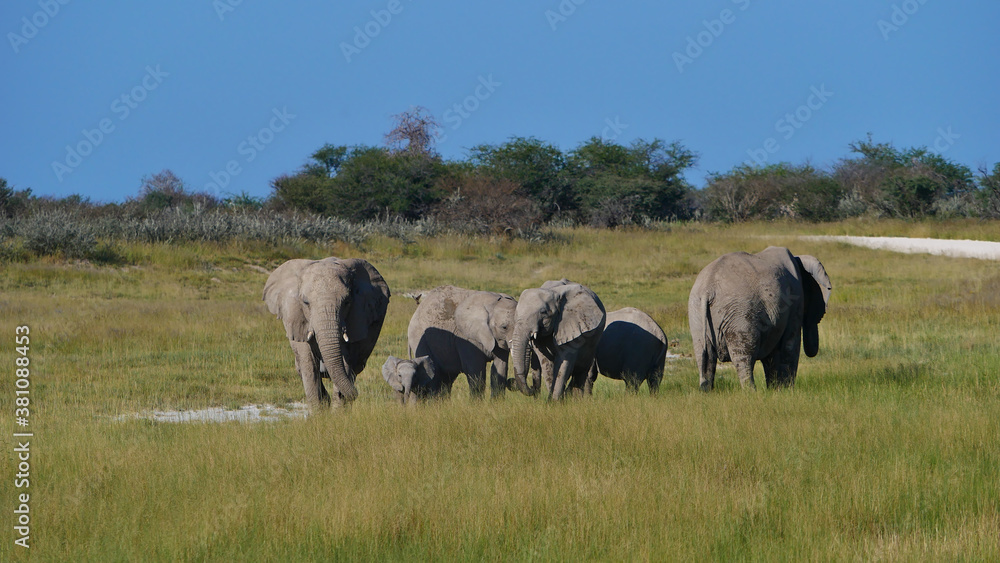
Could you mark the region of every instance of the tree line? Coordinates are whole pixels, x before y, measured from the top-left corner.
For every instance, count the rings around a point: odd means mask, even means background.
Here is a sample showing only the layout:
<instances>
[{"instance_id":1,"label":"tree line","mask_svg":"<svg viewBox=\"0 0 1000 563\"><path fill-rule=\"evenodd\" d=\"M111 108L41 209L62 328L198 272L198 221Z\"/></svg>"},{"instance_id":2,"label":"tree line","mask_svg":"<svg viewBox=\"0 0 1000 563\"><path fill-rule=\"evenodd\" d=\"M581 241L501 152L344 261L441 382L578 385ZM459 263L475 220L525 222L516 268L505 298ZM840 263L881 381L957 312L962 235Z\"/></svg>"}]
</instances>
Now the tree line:
<instances>
[{"instance_id":1,"label":"tree line","mask_svg":"<svg viewBox=\"0 0 1000 563\"><path fill-rule=\"evenodd\" d=\"M535 232L544 225L567 224L614 227L672 220L739 221L782 219L824 221L863 216L909 218L932 217L1000 218L1000 164L976 171L922 147L900 148L868 138L849 144L851 154L826 168L784 162L770 165L740 164L728 171L708 174L705 186L697 190L683 175L698 163L698 155L678 141L638 139L627 145L595 136L568 151L534 137L513 137L502 143L474 145L463 160L445 160L435 150L434 142L440 127L422 107L398 114L383 146L325 144L310 155L299 169L274 178L268 198L257 198L244 193L223 198L192 191L169 170L144 178L138 196L122 203L94 204L79 195L57 199L33 196L30 189L16 190L0 177L0 217L9 218L46 209L74 209L86 215L144 217L170 209L214 210L218 212L302 213L354 222L431 220L465 232L516 235Z\"/></svg>"}]
</instances>

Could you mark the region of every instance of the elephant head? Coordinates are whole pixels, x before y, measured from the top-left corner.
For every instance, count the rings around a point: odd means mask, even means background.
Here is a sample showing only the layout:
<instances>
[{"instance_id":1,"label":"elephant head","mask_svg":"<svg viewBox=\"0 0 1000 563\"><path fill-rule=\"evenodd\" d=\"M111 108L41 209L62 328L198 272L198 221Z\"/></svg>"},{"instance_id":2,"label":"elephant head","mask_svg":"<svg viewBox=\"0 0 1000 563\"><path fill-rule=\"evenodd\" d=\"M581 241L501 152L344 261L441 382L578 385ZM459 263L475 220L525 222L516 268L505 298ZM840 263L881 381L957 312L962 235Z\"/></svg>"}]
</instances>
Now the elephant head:
<instances>
[{"instance_id":1,"label":"elephant head","mask_svg":"<svg viewBox=\"0 0 1000 563\"><path fill-rule=\"evenodd\" d=\"M495 349L508 351L513 331L517 302L510 295L479 292L473 296L462 301L455 312L455 319L457 332L472 342L488 357L493 357Z\"/></svg>"},{"instance_id":2,"label":"elephant head","mask_svg":"<svg viewBox=\"0 0 1000 563\"><path fill-rule=\"evenodd\" d=\"M413 404L420 399L435 396L440 389L440 381L436 376L436 370L433 362L429 356L422 356L411 360L389 356L382 368L383 379L394 389L401 404Z\"/></svg>"},{"instance_id":3,"label":"elephant head","mask_svg":"<svg viewBox=\"0 0 1000 563\"><path fill-rule=\"evenodd\" d=\"M547 282L540 288L525 289L518 300L510 352L518 388L524 394L533 395L536 390L528 387L526 376L531 365L532 347L550 355L558 354L558 349L585 334L602 327L605 319L605 312L596 295L584 286L564 280ZM554 397L559 399L560 389Z\"/></svg>"},{"instance_id":4,"label":"elephant head","mask_svg":"<svg viewBox=\"0 0 1000 563\"><path fill-rule=\"evenodd\" d=\"M823 265L815 257L808 255L795 256L796 265L799 270L803 286L804 302L804 309L802 326L804 351L808 357L816 357L819 347L819 340L818 325L825 314L826 309L832 289L832 283Z\"/></svg>"},{"instance_id":5,"label":"elephant head","mask_svg":"<svg viewBox=\"0 0 1000 563\"><path fill-rule=\"evenodd\" d=\"M350 402L357 398L356 374L363 370L380 333L390 295L389 288L377 270L363 259L340 259L331 257L321 260L290 260L275 270L270 276L264 288L263 298L269 310L283 321L289 341L314 343L329 376L345 401Z\"/></svg>"}]
</instances>

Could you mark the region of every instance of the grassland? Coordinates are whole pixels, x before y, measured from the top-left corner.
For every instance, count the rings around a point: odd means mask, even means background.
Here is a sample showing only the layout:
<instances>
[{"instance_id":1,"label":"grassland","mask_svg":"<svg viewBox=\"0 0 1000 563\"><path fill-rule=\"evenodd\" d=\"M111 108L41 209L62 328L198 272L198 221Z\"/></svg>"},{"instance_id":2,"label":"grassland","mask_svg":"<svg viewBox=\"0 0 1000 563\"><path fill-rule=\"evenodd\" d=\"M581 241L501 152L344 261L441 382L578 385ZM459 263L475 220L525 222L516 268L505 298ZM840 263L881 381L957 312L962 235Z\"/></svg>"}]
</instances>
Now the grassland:
<instances>
[{"instance_id":1,"label":"grassland","mask_svg":"<svg viewBox=\"0 0 1000 563\"><path fill-rule=\"evenodd\" d=\"M995 263L924 255L892 254L834 243L797 240L796 234L896 235L999 240L996 223L849 223L822 224L680 225L664 231L560 231L560 241L543 244L440 236L408 244L383 238L362 245L132 245L124 249L129 266L104 267L52 261L0 265L0 364L7 366L0 397L0 426L7 437L13 432L13 327L27 323L32 333L32 546L29 552L12 544L14 453L5 445L0 481L4 533L0 559L49 561L178 560L1000 560L1000 271ZM628 395L621 382L599 379L593 399L554 404L509 393L502 402L470 403L460 383L452 401L405 411L394 404L377 370L387 354L406 355L405 327L416 304L402 293L446 283L513 293L564 276L593 287L609 310L630 305L646 310L660 323L681 359L670 361L659 397ZM259 299L267 270L291 257L364 256L379 268L394 292L380 342L359 381L360 397L351 411L262 424L166 424L114 417L155 408L195 408L298 401L303 394L281 326ZM723 252L761 249L771 244L820 257L835 283L830 309L820 328L821 355L802 361L795 390L745 393L735 383L732 368L721 369L716 393L699 393L686 317L686 296L699 269Z\"/></svg>"}]
</instances>

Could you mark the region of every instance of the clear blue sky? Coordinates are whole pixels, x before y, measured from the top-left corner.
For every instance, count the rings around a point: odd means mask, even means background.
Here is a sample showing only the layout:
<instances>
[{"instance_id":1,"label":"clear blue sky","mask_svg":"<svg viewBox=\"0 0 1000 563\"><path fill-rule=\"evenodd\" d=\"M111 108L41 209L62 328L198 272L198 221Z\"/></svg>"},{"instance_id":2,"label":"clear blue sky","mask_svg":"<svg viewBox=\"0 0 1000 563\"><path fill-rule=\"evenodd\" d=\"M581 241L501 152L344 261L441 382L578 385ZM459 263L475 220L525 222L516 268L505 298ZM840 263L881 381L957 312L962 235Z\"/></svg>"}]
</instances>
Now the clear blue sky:
<instances>
[{"instance_id":1,"label":"clear blue sky","mask_svg":"<svg viewBox=\"0 0 1000 563\"><path fill-rule=\"evenodd\" d=\"M393 115L415 105L425 106L443 123L445 136L437 148L447 158L463 158L471 145L502 142L511 136L535 136L568 151L595 134L627 144L636 138L678 140L702 156L689 178L699 188L708 172L725 171L755 155L762 162L792 161L828 165L849 154L848 144L869 132L900 147L928 146L971 168L1000 161L1000 2L924 0L633 2L584 1L424 2L382 0L269 4L237 0L154 2L67 2L36 0L3 3L0 9L3 121L0 174L16 187L55 197L78 193L98 201L119 201L136 194L143 176L170 168L193 189L266 196L271 178L297 169L322 144L380 144Z\"/></svg>"}]
</instances>

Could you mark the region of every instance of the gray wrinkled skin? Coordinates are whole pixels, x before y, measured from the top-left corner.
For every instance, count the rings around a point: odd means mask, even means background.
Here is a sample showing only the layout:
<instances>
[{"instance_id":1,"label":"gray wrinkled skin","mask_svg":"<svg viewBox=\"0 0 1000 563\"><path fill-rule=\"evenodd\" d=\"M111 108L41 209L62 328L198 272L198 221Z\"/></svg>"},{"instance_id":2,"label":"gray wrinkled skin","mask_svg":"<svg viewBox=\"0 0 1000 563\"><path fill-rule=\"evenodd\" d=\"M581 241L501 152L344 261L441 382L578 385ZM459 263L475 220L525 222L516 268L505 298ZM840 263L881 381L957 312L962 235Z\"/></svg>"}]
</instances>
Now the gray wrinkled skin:
<instances>
[{"instance_id":1,"label":"gray wrinkled skin","mask_svg":"<svg viewBox=\"0 0 1000 563\"><path fill-rule=\"evenodd\" d=\"M507 388L507 368L509 357L509 345L517 302L509 295L498 293L465 289L447 285L412 296L418 301L418 306L411 318L407 332L410 357L429 356L434 363L443 393L449 395L454 382L461 373L466 375L472 398L483 398L485 392L487 363L491 363L491 396L495 398L502 396Z\"/></svg>"},{"instance_id":2,"label":"gray wrinkled skin","mask_svg":"<svg viewBox=\"0 0 1000 563\"><path fill-rule=\"evenodd\" d=\"M647 382L650 394L656 394L664 372L664 366L668 345L666 337L661 328L649 315L635 308L629 307L607 313L606 325L597 348L596 357L598 372L611 379L624 380L629 391L636 392L643 381Z\"/></svg>"},{"instance_id":3,"label":"gray wrinkled skin","mask_svg":"<svg viewBox=\"0 0 1000 563\"><path fill-rule=\"evenodd\" d=\"M591 394L597 371L595 358L597 346L605 325L606 316L603 304L596 294L584 285L563 280L546 282L541 288L526 289L522 292L517 305L514 331L511 342L511 361L514 367L516 385L524 394L533 395L535 390L527 386L527 373L532 364L532 355L537 356L542 377L549 392L549 398L555 400L561 399L567 386L574 395Z\"/></svg>"},{"instance_id":4,"label":"gray wrinkled skin","mask_svg":"<svg viewBox=\"0 0 1000 563\"><path fill-rule=\"evenodd\" d=\"M700 387L704 392L713 389L717 361L733 361L742 386L755 389L753 370L756 360L762 361L768 386L793 386L797 372L800 344L803 340L807 356L812 357L818 353L818 325L825 313L832 285L823 265L812 256L794 256L784 247L770 247L757 254L739 252L724 255L705 267L699 274L690 293L689 304L689 324L700 377Z\"/></svg>"},{"instance_id":5,"label":"gray wrinkled skin","mask_svg":"<svg viewBox=\"0 0 1000 563\"><path fill-rule=\"evenodd\" d=\"M270 312L282 320L295 357L296 368L303 382L307 401L313 406L330 406L332 400L338 407L348 404L357 398L356 375L363 370L380 334L390 296L389 287L376 269L363 259L342 259L331 257L321 260L296 259L287 261L270 274L263 291L263 298ZM323 377L329 377L334 387L333 398L321 383Z\"/></svg>"}]
</instances>

